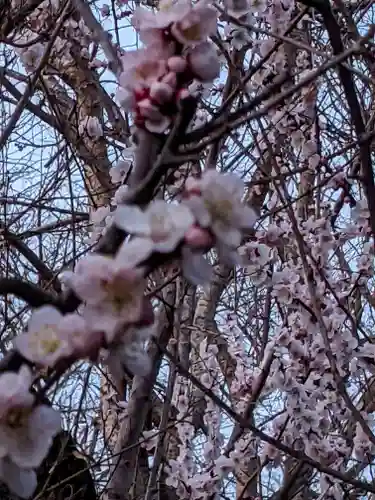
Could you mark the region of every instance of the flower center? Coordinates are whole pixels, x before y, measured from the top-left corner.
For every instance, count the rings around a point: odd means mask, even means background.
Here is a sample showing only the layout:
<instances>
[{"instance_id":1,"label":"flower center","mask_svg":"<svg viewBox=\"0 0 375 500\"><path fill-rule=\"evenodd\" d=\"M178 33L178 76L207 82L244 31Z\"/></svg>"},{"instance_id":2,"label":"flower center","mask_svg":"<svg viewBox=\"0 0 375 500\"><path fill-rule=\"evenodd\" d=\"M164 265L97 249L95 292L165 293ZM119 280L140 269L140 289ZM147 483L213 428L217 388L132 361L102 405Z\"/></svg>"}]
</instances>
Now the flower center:
<instances>
[{"instance_id":1,"label":"flower center","mask_svg":"<svg viewBox=\"0 0 375 500\"><path fill-rule=\"evenodd\" d=\"M158 9L161 12L168 12L173 6L175 2L173 1L175 0L162 0L159 2Z\"/></svg>"},{"instance_id":2,"label":"flower center","mask_svg":"<svg viewBox=\"0 0 375 500\"><path fill-rule=\"evenodd\" d=\"M181 29L181 33L182 32L185 39L191 41L199 41L201 38L201 31L199 23L196 23L184 29Z\"/></svg>"},{"instance_id":3,"label":"flower center","mask_svg":"<svg viewBox=\"0 0 375 500\"><path fill-rule=\"evenodd\" d=\"M164 241L162 240L166 239L171 231L171 226L168 222L167 218L161 215L152 214L150 218L151 232L151 237L152 241L157 242Z\"/></svg>"},{"instance_id":4,"label":"flower center","mask_svg":"<svg viewBox=\"0 0 375 500\"><path fill-rule=\"evenodd\" d=\"M233 210L233 205L230 199L211 200L205 198L204 203L207 209L213 218L214 219L218 219L223 221L229 223L230 221Z\"/></svg>"},{"instance_id":5,"label":"flower center","mask_svg":"<svg viewBox=\"0 0 375 500\"><path fill-rule=\"evenodd\" d=\"M135 70L135 74L136 78L142 80L146 80L154 74L157 66L157 63L150 61L146 61L142 63L141 63L137 66Z\"/></svg>"},{"instance_id":6,"label":"flower center","mask_svg":"<svg viewBox=\"0 0 375 500\"><path fill-rule=\"evenodd\" d=\"M13 407L15 408L10 408L6 414L3 419L4 423L9 427L13 429L17 429L26 425L26 422L32 411L32 408L28 407Z\"/></svg>"},{"instance_id":7,"label":"flower center","mask_svg":"<svg viewBox=\"0 0 375 500\"><path fill-rule=\"evenodd\" d=\"M106 280L102 280L101 284L103 288L107 294L107 298L114 308L117 313L118 313L123 309L125 305L131 303L133 296L131 291L128 287L128 285L126 281L120 278L115 277L112 281Z\"/></svg>"},{"instance_id":8,"label":"flower center","mask_svg":"<svg viewBox=\"0 0 375 500\"><path fill-rule=\"evenodd\" d=\"M52 325L44 325L39 331L35 333L33 341L34 345L40 347L45 355L52 354L56 352L61 345L61 341L58 337L56 333L55 327Z\"/></svg>"}]
</instances>

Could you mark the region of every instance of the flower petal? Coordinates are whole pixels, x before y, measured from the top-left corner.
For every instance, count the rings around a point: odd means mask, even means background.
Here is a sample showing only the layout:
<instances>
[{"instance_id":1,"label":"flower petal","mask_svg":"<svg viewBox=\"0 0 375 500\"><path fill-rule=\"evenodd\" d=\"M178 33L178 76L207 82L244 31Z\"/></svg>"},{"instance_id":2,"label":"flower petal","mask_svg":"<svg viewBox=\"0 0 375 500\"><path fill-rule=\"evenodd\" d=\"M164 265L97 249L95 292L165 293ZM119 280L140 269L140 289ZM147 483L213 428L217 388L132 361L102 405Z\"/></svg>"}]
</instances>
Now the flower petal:
<instances>
[{"instance_id":1,"label":"flower petal","mask_svg":"<svg viewBox=\"0 0 375 500\"><path fill-rule=\"evenodd\" d=\"M131 240L122 244L116 256L116 260L123 262L123 264L130 268L134 268L139 264L147 259L151 254L153 250L153 244L151 240L144 238L136 237Z\"/></svg>"},{"instance_id":2,"label":"flower petal","mask_svg":"<svg viewBox=\"0 0 375 500\"><path fill-rule=\"evenodd\" d=\"M185 246L182 250L182 265L183 273L185 277L191 284L198 285L204 284L210 282L212 278L213 272L212 266L209 263L203 256L201 253L192 252L190 248Z\"/></svg>"},{"instance_id":3,"label":"flower petal","mask_svg":"<svg viewBox=\"0 0 375 500\"><path fill-rule=\"evenodd\" d=\"M243 205L239 211L238 209L238 217L236 220L241 228L253 228L258 218L258 216L256 212L250 207L245 205Z\"/></svg>"},{"instance_id":4,"label":"flower petal","mask_svg":"<svg viewBox=\"0 0 375 500\"><path fill-rule=\"evenodd\" d=\"M43 326L47 324L52 325L56 325L61 321L62 315L57 309L52 306L42 306L41 308L35 309L29 321L28 326L28 331L38 331Z\"/></svg>"},{"instance_id":5,"label":"flower petal","mask_svg":"<svg viewBox=\"0 0 375 500\"><path fill-rule=\"evenodd\" d=\"M115 225L127 232L131 234L135 234L144 236L148 236L150 232L149 222L147 214L141 210L136 206L121 205L117 207L114 215L114 221Z\"/></svg>"},{"instance_id":6,"label":"flower petal","mask_svg":"<svg viewBox=\"0 0 375 500\"><path fill-rule=\"evenodd\" d=\"M19 467L9 459L4 459L1 468L1 478L12 492L20 498L27 499L31 497L36 489L37 485L37 478L36 474L33 470L21 468Z\"/></svg>"}]
</instances>

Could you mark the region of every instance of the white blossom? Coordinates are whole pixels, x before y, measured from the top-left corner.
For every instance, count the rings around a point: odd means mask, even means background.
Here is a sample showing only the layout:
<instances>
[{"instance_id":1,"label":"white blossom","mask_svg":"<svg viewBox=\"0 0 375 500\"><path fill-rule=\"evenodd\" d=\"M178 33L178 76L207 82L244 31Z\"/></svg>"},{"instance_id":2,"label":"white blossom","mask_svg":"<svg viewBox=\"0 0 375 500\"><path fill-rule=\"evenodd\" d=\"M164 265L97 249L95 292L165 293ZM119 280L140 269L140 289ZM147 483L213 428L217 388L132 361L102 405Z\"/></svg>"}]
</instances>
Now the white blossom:
<instances>
[{"instance_id":1,"label":"white blossom","mask_svg":"<svg viewBox=\"0 0 375 500\"><path fill-rule=\"evenodd\" d=\"M145 285L142 269L134 269L121 257L114 259L99 255L89 255L82 259L78 264L74 273L69 273L66 279L75 292L86 304L83 315L89 325L96 330L102 329L106 334L107 340L111 341L114 337L117 327L137 322L141 317L143 302L143 293Z\"/></svg>"},{"instance_id":2,"label":"white blossom","mask_svg":"<svg viewBox=\"0 0 375 500\"><path fill-rule=\"evenodd\" d=\"M61 422L59 413L50 407L45 405L34 406L35 397L28 391L32 381L31 371L24 365L17 374L8 372L0 375L0 458L7 457L19 467L29 469L38 467L47 454L53 437L60 429Z\"/></svg>"},{"instance_id":3,"label":"white blossom","mask_svg":"<svg viewBox=\"0 0 375 500\"><path fill-rule=\"evenodd\" d=\"M14 344L15 348L27 359L43 366L53 366L58 360L71 354L72 348L66 338L64 338L60 330L60 326L63 316L58 310L51 306L43 306L33 312L28 325L28 331L22 334L15 339Z\"/></svg>"},{"instance_id":4,"label":"white blossom","mask_svg":"<svg viewBox=\"0 0 375 500\"><path fill-rule=\"evenodd\" d=\"M192 211L196 219L201 226L205 228L210 228L217 240L216 244L219 250L224 255L231 251L236 250L241 243L242 229L252 228L257 218L257 216L253 209L242 202L244 187L243 181L234 174L222 174L212 169L205 171L201 179L196 180L187 187L188 196L184 201Z\"/></svg>"},{"instance_id":5,"label":"white blossom","mask_svg":"<svg viewBox=\"0 0 375 500\"><path fill-rule=\"evenodd\" d=\"M177 205L167 203L161 200L155 200L143 211L135 206L128 206L126 205L117 207L114 218L115 224L125 231L137 237L139 242L139 246L143 246L143 253L148 255L153 251L164 253L168 253L174 250L182 240L185 233L194 222L194 218L191 212L187 206L181 204Z\"/></svg>"}]
</instances>

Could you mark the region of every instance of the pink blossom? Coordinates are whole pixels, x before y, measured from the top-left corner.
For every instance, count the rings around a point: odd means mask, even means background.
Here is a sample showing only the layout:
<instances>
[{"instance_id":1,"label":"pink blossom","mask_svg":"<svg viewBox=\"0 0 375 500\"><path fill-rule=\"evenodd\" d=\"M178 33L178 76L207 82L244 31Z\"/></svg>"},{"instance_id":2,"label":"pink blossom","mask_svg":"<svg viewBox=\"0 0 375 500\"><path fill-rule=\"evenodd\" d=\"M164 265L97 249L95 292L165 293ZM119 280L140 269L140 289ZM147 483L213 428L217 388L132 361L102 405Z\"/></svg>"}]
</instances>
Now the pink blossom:
<instances>
[{"instance_id":1,"label":"pink blossom","mask_svg":"<svg viewBox=\"0 0 375 500\"><path fill-rule=\"evenodd\" d=\"M115 224L122 229L142 239L144 247L157 252L168 253L174 250L184 237L185 233L194 224L194 218L188 207L182 204L178 205L170 204L160 200L154 200L144 212L135 206L120 206L116 209L115 216Z\"/></svg>"},{"instance_id":2,"label":"pink blossom","mask_svg":"<svg viewBox=\"0 0 375 500\"><path fill-rule=\"evenodd\" d=\"M179 20L172 24L171 29L171 33L177 41L184 45L195 45L206 40L208 36L215 34L217 27L217 13L214 8L203 1L200 1L185 15Z\"/></svg>"},{"instance_id":3,"label":"pink blossom","mask_svg":"<svg viewBox=\"0 0 375 500\"><path fill-rule=\"evenodd\" d=\"M28 391L32 381L31 371L23 365L18 373L6 372L0 376L0 458L7 456L19 467L28 469L38 467L48 452L53 437L60 429L60 414L48 406L44 405L33 406L35 397Z\"/></svg>"},{"instance_id":4,"label":"pink blossom","mask_svg":"<svg viewBox=\"0 0 375 500\"><path fill-rule=\"evenodd\" d=\"M222 174L213 169L206 170L201 179L189 184L187 188L187 197L184 201L191 210L199 224L204 228L210 228L217 240L217 245L221 246L222 251L227 248L235 250L241 242L242 229L252 227L256 221L257 217L253 209L242 203L242 198L244 187L242 180L233 174Z\"/></svg>"},{"instance_id":5,"label":"pink blossom","mask_svg":"<svg viewBox=\"0 0 375 500\"><path fill-rule=\"evenodd\" d=\"M194 45L203 41L209 36L216 32L217 20L217 13L214 8L204 1L200 1L193 6L188 0L182 0L175 2L171 0L162 0L159 4L159 11L154 13L142 8L137 9L133 18L133 24L140 33L141 40L146 44L163 43L170 43L170 39L165 36L166 31L170 29L170 33L175 40L184 45Z\"/></svg>"},{"instance_id":6,"label":"pink blossom","mask_svg":"<svg viewBox=\"0 0 375 500\"><path fill-rule=\"evenodd\" d=\"M173 96L174 92L174 87L165 82L161 81L162 82L152 82L150 89L150 97L154 102L155 100L158 104L162 104L170 101Z\"/></svg>"},{"instance_id":7,"label":"pink blossom","mask_svg":"<svg viewBox=\"0 0 375 500\"><path fill-rule=\"evenodd\" d=\"M183 57L179 56L173 56L169 58L167 63L168 65L169 70L175 73L180 73L185 71L187 64L186 60Z\"/></svg>"},{"instance_id":8,"label":"pink blossom","mask_svg":"<svg viewBox=\"0 0 375 500\"><path fill-rule=\"evenodd\" d=\"M111 258L98 255L89 255L79 261L75 273L70 273L68 282L75 292L86 304L83 314L89 325L96 330L103 330L107 336L107 341L112 341L117 326L135 323L141 319L143 306L143 294L145 283L142 270L131 268L123 258Z\"/></svg>"},{"instance_id":9,"label":"pink blossom","mask_svg":"<svg viewBox=\"0 0 375 500\"><path fill-rule=\"evenodd\" d=\"M28 331L17 337L14 341L15 348L27 359L43 366L52 366L60 359L70 355L72 352L72 347L62 335L60 329L60 325L63 319L62 315L58 310L51 306L43 306L33 312L28 325Z\"/></svg>"},{"instance_id":10,"label":"pink blossom","mask_svg":"<svg viewBox=\"0 0 375 500\"><path fill-rule=\"evenodd\" d=\"M181 0L176 2L172 0L161 0L158 5L159 12L155 13L143 8L137 8L133 17L133 24L136 29L142 33L152 29L163 30L165 29L173 23L178 21L190 12L191 8L191 4L189 0Z\"/></svg>"},{"instance_id":11,"label":"pink blossom","mask_svg":"<svg viewBox=\"0 0 375 500\"><path fill-rule=\"evenodd\" d=\"M97 357L97 353L103 341L103 335L101 331L89 326L85 319L77 314L66 314L63 318L59 326L59 335L67 342L71 349L73 354L77 357L87 357L95 359Z\"/></svg>"},{"instance_id":12,"label":"pink blossom","mask_svg":"<svg viewBox=\"0 0 375 500\"><path fill-rule=\"evenodd\" d=\"M122 88L129 90L135 90L149 87L154 82L167 73L167 60L169 55L165 50L154 48L149 48L140 50L126 52L122 58L123 70L119 77L119 83Z\"/></svg>"}]
</instances>

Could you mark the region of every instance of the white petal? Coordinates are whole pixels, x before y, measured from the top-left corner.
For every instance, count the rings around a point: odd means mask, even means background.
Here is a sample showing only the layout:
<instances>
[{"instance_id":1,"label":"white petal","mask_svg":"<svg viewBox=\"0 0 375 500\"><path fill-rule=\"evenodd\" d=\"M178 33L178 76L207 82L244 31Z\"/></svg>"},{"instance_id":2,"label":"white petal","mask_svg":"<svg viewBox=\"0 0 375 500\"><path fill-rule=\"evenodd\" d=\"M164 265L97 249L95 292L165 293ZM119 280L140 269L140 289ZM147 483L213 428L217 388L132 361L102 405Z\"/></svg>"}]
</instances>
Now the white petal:
<instances>
[{"instance_id":1,"label":"white petal","mask_svg":"<svg viewBox=\"0 0 375 500\"><path fill-rule=\"evenodd\" d=\"M182 252L183 259L182 260L182 265L183 273L185 277L191 284L198 285L210 282L211 281L213 272L212 267L202 254L193 252L187 247L183 247Z\"/></svg>"},{"instance_id":2,"label":"white petal","mask_svg":"<svg viewBox=\"0 0 375 500\"><path fill-rule=\"evenodd\" d=\"M44 437L48 439L54 437L61 429L61 417L60 413L56 410L46 405L41 405L35 408L29 422L35 432L39 432L44 435Z\"/></svg>"},{"instance_id":3,"label":"white petal","mask_svg":"<svg viewBox=\"0 0 375 500\"><path fill-rule=\"evenodd\" d=\"M218 219L213 222L212 226L212 230L215 235L220 242L225 244L229 246L233 249L238 247L241 242L241 232L237 229L229 226L222 221Z\"/></svg>"},{"instance_id":4,"label":"white petal","mask_svg":"<svg viewBox=\"0 0 375 500\"><path fill-rule=\"evenodd\" d=\"M106 309L102 306L100 307L93 307L85 306L83 313L85 320L86 318L87 323L91 329L104 332L106 340L110 344L114 339L117 329L124 321L119 318L118 316L114 316L111 309Z\"/></svg>"},{"instance_id":5,"label":"white petal","mask_svg":"<svg viewBox=\"0 0 375 500\"><path fill-rule=\"evenodd\" d=\"M159 242L155 243L154 244L154 250L159 252L162 253L169 253L176 249L176 248L182 239L184 234L184 230L182 233L177 231L169 235L169 237Z\"/></svg>"},{"instance_id":6,"label":"white petal","mask_svg":"<svg viewBox=\"0 0 375 500\"><path fill-rule=\"evenodd\" d=\"M9 451L9 455L14 463L23 468L35 468L39 466L46 456L50 447L51 441L45 439L42 435L37 439L34 435L32 438L29 434L28 429L21 429L17 435L12 435L12 440ZM11 437L9 433L9 438Z\"/></svg>"},{"instance_id":7,"label":"white petal","mask_svg":"<svg viewBox=\"0 0 375 500\"><path fill-rule=\"evenodd\" d=\"M177 227L181 227L187 229L194 223L195 219L193 214L191 210L186 205L181 204L174 206L171 210L171 215L174 223Z\"/></svg>"},{"instance_id":8,"label":"white petal","mask_svg":"<svg viewBox=\"0 0 375 500\"><path fill-rule=\"evenodd\" d=\"M192 196L185 201L184 201L191 211L198 222L203 228L208 227L211 223L211 217L203 201L202 197L198 196Z\"/></svg>"},{"instance_id":9,"label":"white petal","mask_svg":"<svg viewBox=\"0 0 375 500\"><path fill-rule=\"evenodd\" d=\"M5 483L12 492L18 496L25 499L30 498L33 494L37 486L37 479L36 474L33 470L27 469L22 469L12 462L12 461L8 459L3 461L2 468L2 478Z\"/></svg>"},{"instance_id":10,"label":"white petal","mask_svg":"<svg viewBox=\"0 0 375 500\"><path fill-rule=\"evenodd\" d=\"M134 206L122 205L124 206L118 206L114 214L114 221L115 225L127 232L131 234L135 234L147 236L150 234L149 220L147 214L139 209L138 207Z\"/></svg>"},{"instance_id":11,"label":"white petal","mask_svg":"<svg viewBox=\"0 0 375 500\"><path fill-rule=\"evenodd\" d=\"M133 268L137 266L140 263L146 260L151 254L154 249L153 243L150 239L136 237L128 242L124 242L121 246L116 256L116 261L122 262L126 267Z\"/></svg>"},{"instance_id":12,"label":"white petal","mask_svg":"<svg viewBox=\"0 0 375 500\"><path fill-rule=\"evenodd\" d=\"M238 223L239 227L244 228L253 228L258 218L258 216L255 211L251 208L245 205L243 205L238 211Z\"/></svg>"},{"instance_id":13,"label":"white petal","mask_svg":"<svg viewBox=\"0 0 375 500\"><path fill-rule=\"evenodd\" d=\"M149 132L157 134L161 134L162 133L168 128L171 122L170 118L165 116L162 116L160 120L156 121L146 120L145 122L145 126Z\"/></svg>"},{"instance_id":14,"label":"white petal","mask_svg":"<svg viewBox=\"0 0 375 500\"><path fill-rule=\"evenodd\" d=\"M34 310L34 311L29 321L28 326L28 331L38 331L43 326L47 324L53 325L58 324L62 317L62 314L55 308L51 306L42 306L41 308Z\"/></svg>"}]
</instances>

